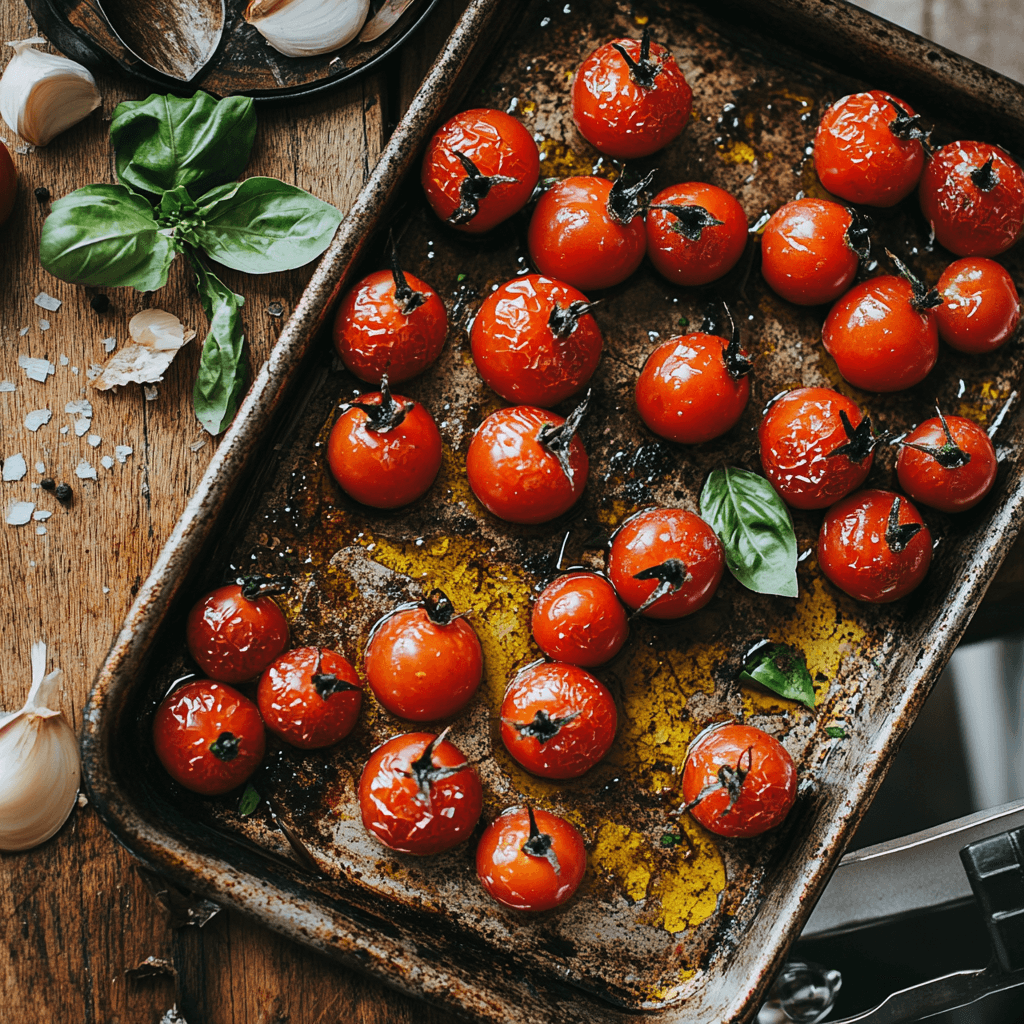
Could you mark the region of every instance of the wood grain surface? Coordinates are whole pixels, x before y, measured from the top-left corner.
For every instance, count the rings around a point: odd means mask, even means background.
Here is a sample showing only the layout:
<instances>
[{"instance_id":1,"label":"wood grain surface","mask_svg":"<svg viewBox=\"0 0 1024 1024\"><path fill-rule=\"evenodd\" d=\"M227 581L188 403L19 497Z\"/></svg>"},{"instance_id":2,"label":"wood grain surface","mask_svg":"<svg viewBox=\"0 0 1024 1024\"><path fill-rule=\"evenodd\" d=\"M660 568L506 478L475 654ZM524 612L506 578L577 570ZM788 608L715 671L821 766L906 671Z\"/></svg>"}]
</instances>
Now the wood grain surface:
<instances>
[{"instance_id":1,"label":"wood grain surface","mask_svg":"<svg viewBox=\"0 0 1024 1024\"><path fill-rule=\"evenodd\" d=\"M116 80L100 80L103 108L43 149L14 155L20 177L16 212L0 232L0 379L15 383L14 392L0 392L0 457L23 454L29 470L22 480L0 483L0 513L14 500L32 501L52 517L20 527L0 525L0 556L4 565L0 621L6 656L0 664L0 710L16 709L28 688L30 644L42 638L67 676L62 709L77 727L89 687L142 579L148 572L215 448L191 415L190 398L199 352L197 341L183 349L150 402L136 385L112 395L88 389L87 368L104 360L103 338L127 339L127 320L145 306L165 307L203 335L205 322L183 261L177 261L166 289L143 296L128 290L110 290L111 311L99 316L89 306L91 292L55 281L38 266L38 238L47 209L32 193L42 186L56 199L87 183L114 180L107 125L118 101L144 95ZM438 1024L448 1016L393 992L225 911L199 927L179 927L88 805L76 810L56 838L28 854L0 856L0 977L5 995L1 1024L59 1021L107 1024L319 1024L324 1021L363 1024ZM260 109L256 150L248 173L275 175L348 209L396 122L465 2L442 0L424 30L381 71L314 103ZM1017 32L1024 0L874 0L864 5L1023 79L1024 65ZM259 278L227 273L225 282L246 297L244 319L254 367L264 360L312 270ZM2 40L23 38L35 33L22 0L0 0ZM1019 547L997 585L1003 598L1024 591L1024 551ZM56 369L45 383L31 382L17 360L22 355L47 358ZM74 505L67 509L35 484L45 475L74 486ZM66 405L87 397L94 408L89 430L78 437ZM27 412L45 408L53 413L36 433L23 426ZM132 969L150 957L166 962L160 972L143 978ZM133 453L108 471L100 462L121 444ZM42 290L64 302L51 314L33 303ZM84 459L96 470L97 480L79 479L75 470ZM267 312L274 301L283 305L284 318ZM0 129L12 150L22 141Z\"/></svg>"}]
</instances>

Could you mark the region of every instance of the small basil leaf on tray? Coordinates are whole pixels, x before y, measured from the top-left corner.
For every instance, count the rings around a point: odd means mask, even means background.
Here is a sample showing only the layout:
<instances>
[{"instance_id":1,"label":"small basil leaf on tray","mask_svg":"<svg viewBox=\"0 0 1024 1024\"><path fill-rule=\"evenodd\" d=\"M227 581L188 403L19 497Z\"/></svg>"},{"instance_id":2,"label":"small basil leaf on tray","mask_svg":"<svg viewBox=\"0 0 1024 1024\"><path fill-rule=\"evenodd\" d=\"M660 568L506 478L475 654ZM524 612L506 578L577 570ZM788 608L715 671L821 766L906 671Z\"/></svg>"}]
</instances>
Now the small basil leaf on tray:
<instances>
[{"instance_id":1,"label":"small basil leaf on tray","mask_svg":"<svg viewBox=\"0 0 1024 1024\"><path fill-rule=\"evenodd\" d=\"M160 195L182 185L193 198L215 186L237 178L248 163L256 134L256 115L251 97L229 97L219 101L201 91L189 98L153 94L143 101L123 101L115 109L110 129L111 140L116 152L117 179L133 188Z\"/></svg>"},{"instance_id":2,"label":"small basil leaf on tray","mask_svg":"<svg viewBox=\"0 0 1024 1024\"><path fill-rule=\"evenodd\" d=\"M847 734L844 728L836 726L827 726L824 731L830 738L837 739L843 739L847 738Z\"/></svg>"},{"instance_id":3,"label":"small basil leaf on tray","mask_svg":"<svg viewBox=\"0 0 1024 1024\"><path fill-rule=\"evenodd\" d=\"M177 252L169 229L162 228L155 218L153 208L144 198L119 185L98 184L83 187L53 203L50 214L44 222L40 242L40 258L45 269L62 280L89 286L110 287L131 286L142 292L155 290L166 285L168 270Z\"/></svg>"},{"instance_id":4,"label":"small basil leaf on tray","mask_svg":"<svg viewBox=\"0 0 1024 1024\"><path fill-rule=\"evenodd\" d=\"M756 593L792 597L798 597L797 567L797 544L793 524L785 504L765 478L737 467L727 467L710 472L700 496L700 514L717 533L725 549L727 567L739 582Z\"/></svg>"},{"instance_id":5,"label":"small basil leaf on tray","mask_svg":"<svg viewBox=\"0 0 1024 1024\"><path fill-rule=\"evenodd\" d=\"M295 269L318 257L328 247L341 220L341 214L336 208L302 190L274 178L252 177L234 185L214 189L199 199L200 214L193 229L197 243L211 259L235 270L259 274Z\"/></svg>"},{"instance_id":6,"label":"small basil leaf on tray","mask_svg":"<svg viewBox=\"0 0 1024 1024\"><path fill-rule=\"evenodd\" d=\"M240 799L237 811L240 817L245 817L251 815L257 808L260 802L260 795L250 782L246 786Z\"/></svg>"},{"instance_id":7,"label":"small basil leaf on tray","mask_svg":"<svg viewBox=\"0 0 1024 1024\"><path fill-rule=\"evenodd\" d=\"M813 684L804 654L782 643L759 647L749 661L745 664L738 677L741 683L756 683L788 699L797 701L812 709L815 705L815 696Z\"/></svg>"}]
</instances>

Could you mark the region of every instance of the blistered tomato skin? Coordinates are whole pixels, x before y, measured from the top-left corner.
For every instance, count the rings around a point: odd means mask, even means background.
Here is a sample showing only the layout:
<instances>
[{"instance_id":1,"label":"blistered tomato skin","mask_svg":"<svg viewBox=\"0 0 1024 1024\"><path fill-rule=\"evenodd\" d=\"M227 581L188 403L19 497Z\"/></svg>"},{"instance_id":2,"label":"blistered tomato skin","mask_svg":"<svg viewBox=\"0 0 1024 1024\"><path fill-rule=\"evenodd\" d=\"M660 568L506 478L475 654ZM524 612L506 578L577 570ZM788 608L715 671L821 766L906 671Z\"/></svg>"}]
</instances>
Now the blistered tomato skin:
<instances>
[{"instance_id":1,"label":"blistered tomato skin","mask_svg":"<svg viewBox=\"0 0 1024 1024\"><path fill-rule=\"evenodd\" d=\"M934 309L919 312L912 303L914 297L911 283L900 277L884 275L856 285L833 306L823 326L822 338L825 349L833 357L844 379L856 387L875 392L892 392L906 389L922 381L934 367L938 357L938 329Z\"/></svg>"},{"instance_id":2,"label":"blistered tomato skin","mask_svg":"<svg viewBox=\"0 0 1024 1024\"><path fill-rule=\"evenodd\" d=\"M13 210L17 195L17 172L11 156L7 146L0 142L0 225L6 222Z\"/></svg>"},{"instance_id":3,"label":"blistered tomato skin","mask_svg":"<svg viewBox=\"0 0 1024 1024\"><path fill-rule=\"evenodd\" d=\"M442 350L447 332L447 316L444 305L434 290L426 283L410 274L403 274L408 287L423 300L409 312L405 312L405 304L396 297L396 283L391 271L380 271L371 274L355 285L343 299L334 321L333 336L335 347L346 368L361 380L379 386L385 373L392 384L401 383L421 373L436 361Z\"/></svg>"},{"instance_id":4,"label":"blistered tomato skin","mask_svg":"<svg viewBox=\"0 0 1024 1024\"><path fill-rule=\"evenodd\" d=\"M930 532L912 503L892 492L868 489L856 492L833 505L826 513L819 536L818 559L823 572L832 583L855 599L872 603L888 603L904 597L919 585L927 573L932 556L932 541Z\"/></svg>"},{"instance_id":5,"label":"blistered tomato skin","mask_svg":"<svg viewBox=\"0 0 1024 1024\"><path fill-rule=\"evenodd\" d=\"M362 687L354 668L343 656L325 648L304 647L291 650L277 658L263 673L258 684L256 698L260 713L268 729L289 744L300 749L317 749L333 745L349 735L357 723L362 701Z\"/></svg>"},{"instance_id":6,"label":"blistered tomato skin","mask_svg":"<svg viewBox=\"0 0 1024 1024\"><path fill-rule=\"evenodd\" d=\"M685 567L686 581L672 587L642 612L647 618L674 619L696 612L711 600L722 578L725 566L725 555L720 541L710 526L694 513L680 509L660 508L639 513L626 521L614 535L608 558L608 575L619 596L629 608L637 610L654 594L660 584L659 578L635 579L636 575L675 560Z\"/></svg>"},{"instance_id":7,"label":"blistered tomato skin","mask_svg":"<svg viewBox=\"0 0 1024 1024\"><path fill-rule=\"evenodd\" d=\"M613 699L605 686L583 668L562 663L545 663L526 669L514 678L505 695L500 710L502 739L511 756L529 772L545 778L568 779L581 776L602 760L614 741L617 725L617 713Z\"/></svg>"},{"instance_id":8,"label":"blistered tomato skin","mask_svg":"<svg viewBox=\"0 0 1024 1024\"><path fill-rule=\"evenodd\" d=\"M602 665L618 654L628 637L629 629L626 613L612 586L604 577L588 572L574 572L560 577L545 588L533 608L531 623L534 638L544 653L554 660L588 668Z\"/></svg>"},{"instance_id":9,"label":"blistered tomato skin","mask_svg":"<svg viewBox=\"0 0 1024 1024\"><path fill-rule=\"evenodd\" d=\"M874 443L870 434L870 426L857 432L864 418L856 402L828 388L808 387L793 390L774 401L761 422L758 433L762 466L768 480L787 504L798 509L824 509L861 486L872 468ZM852 431L842 421L843 412Z\"/></svg>"},{"instance_id":10,"label":"blistered tomato skin","mask_svg":"<svg viewBox=\"0 0 1024 1024\"><path fill-rule=\"evenodd\" d=\"M893 100L912 118L915 111L904 101L878 90L845 96L829 107L823 116L814 140L814 164L820 181L829 192L847 201L877 207L891 207L910 194L918 183L924 164L924 148L918 138L900 138L893 134L893 125L899 130L900 114L893 105Z\"/></svg>"},{"instance_id":11,"label":"blistered tomato skin","mask_svg":"<svg viewBox=\"0 0 1024 1024\"><path fill-rule=\"evenodd\" d=\"M735 266L744 252L748 233L747 219L742 207L732 195L713 185L695 182L676 185L665 189L655 195L646 213L647 254L655 268L668 280L684 286L700 286L721 278Z\"/></svg>"},{"instance_id":12,"label":"blistered tomato skin","mask_svg":"<svg viewBox=\"0 0 1024 1024\"><path fill-rule=\"evenodd\" d=\"M527 203L539 179L539 151L529 132L514 118L500 110L474 109L457 114L437 131L429 143L422 166L421 180L428 201L437 216L455 229L473 234L486 232L516 213ZM459 157L459 153L471 162L480 176L487 179L502 179L480 188L486 194L475 200L476 212L472 212L473 201L463 206L462 190L473 191L465 184L471 175Z\"/></svg>"},{"instance_id":13,"label":"blistered tomato skin","mask_svg":"<svg viewBox=\"0 0 1024 1024\"><path fill-rule=\"evenodd\" d=\"M242 595L242 586L231 584L211 592L194 605L186 620L186 640L189 651L205 675L220 682L241 683L258 676L285 648L288 642L288 624L280 608L269 596L249 600Z\"/></svg>"},{"instance_id":14,"label":"blistered tomato skin","mask_svg":"<svg viewBox=\"0 0 1024 1024\"><path fill-rule=\"evenodd\" d=\"M580 309L589 305L587 297L572 286L532 273L507 282L487 296L474 321L470 338L474 362L485 383L508 402L549 408L573 396L587 384L598 366L603 345L602 335L592 315Z\"/></svg>"},{"instance_id":15,"label":"blistered tomato skin","mask_svg":"<svg viewBox=\"0 0 1024 1024\"><path fill-rule=\"evenodd\" d=\"M983 257L966 257L949 265L939 279L938 289L944 300L935 313L940 338L958 351L970 354L982 354L995 350L1011 337L1020 320L1021 310L1018 292L1008 272L998 263Z\"/></svg>"},{"instance_id":16,"label":"blistered tomato skin","mask_svg":"<svg viewBox=\"0 0 1024 1024\"><path fill-rule=\"evenodd\" d=\"M1019 238L1024 228L1024 170L1000 147L980 142L962 141L948 144L937 151L929 161L921 180L919 195L922 212L934 231L936 238L943 247L958 256L996 256L1010 248Z\"/></svg>"},{"instance_id":17,"label":"blistered tomato skin","mask_svg":"<svg viewBox=\"0 0 1024 1024\"><path fill-rule=\"evenodd\" d=\"M233 687L214 681L204 679L189 682L172 692L158 707L153 724L153 740L158 759L175 781L192 791L207 796L224 794L243 784L257 768L265 751L264 726L256 705Z\"/></svg>"},{"instance_id":18,"label":"blistered tomato skin","mask_svg":"<svg viewBox=\"0 0 1024 1024\"><path fill-rule=\"evenodd\" d=\"M967 417L945 416L945 420L953 440L951 447L939 417L926 420L904 438L897 461L896 470L900 485L913 500L942 512L955 513L974 507L987 495L995 483L998 467L995 450L987 434L977 423ZM909 446L916 445L927 448L930 453ZM961 455L949 450L959 448Z\"/></svg>"},{"instance_id":19,"label":"blistered tomato skin","mask_svg":"<svg viewBox=\"0 0 1024 1024\"><path fill-rule=\"evenodd\" d=\"M402 735L389 740L373 751L361 775L358 790L362 821L367 830L386 846L397 852L423 856L443 852L466 840L474 829L482 811L482 789L476 771L454 744L438 738L434 733L420 732Z\"/></svg>"},{"instance_id":20,"label":"blistered tomato skin","mask_svg":"<svg viewBox=\"0 0 1024 1024\"><path fill-rule=\"evenodd\" d=\"M532 828L529 810L516 807L505 812L488 826L481 838L476 851L476 869L484 890L499 903L516 910L537 912L550 910L562 905L573 895L585 875L587 858L583 838L575 827L563 818L546 811L534 808ZM531 836L535 845L530 847Z\"/></svg>"},{"instance_id":21,"label":"blistered tomato skin","mask_svg":"<svg viewBox=\"0 0 1024 1024\"><path fill-rule=\"evenodd\" d=\"M776 827L785 819L795 802L797 785L797 771L790 755L774 737L752 726L730 723L705 730L689 749L683 775L683 795L693 817L709 831L724 837L751 838ZM722 785L723 771L728 784ZM698 799L706 790L711 790L702 799Z\"/></svg>"},{"instance_id":22,"label":"blistered tomato skin","mask_svg":"<svg viewBox=\"0 0 1024 1024\"><path fill-rule=\"evenodd\" d=\"M776 294L794 304L812 306L836 301L849 287L858 273L859 254L851 247L848 234L853 220L852 211L833 201L804 198L786 204L774 213L768 222L761 237L762 271L765 280Z\"/></svg>"}]
</instances>

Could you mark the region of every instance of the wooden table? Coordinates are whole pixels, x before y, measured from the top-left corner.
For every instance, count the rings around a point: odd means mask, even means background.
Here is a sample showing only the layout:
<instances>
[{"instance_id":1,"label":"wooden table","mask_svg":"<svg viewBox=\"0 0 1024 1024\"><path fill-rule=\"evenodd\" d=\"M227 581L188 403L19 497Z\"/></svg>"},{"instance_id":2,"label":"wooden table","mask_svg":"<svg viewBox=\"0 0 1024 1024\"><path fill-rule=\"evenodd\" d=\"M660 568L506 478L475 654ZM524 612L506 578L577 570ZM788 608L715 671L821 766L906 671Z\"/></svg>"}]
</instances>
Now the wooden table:
<instances>
[{"instance_id":1,"label":"wooden table","mask_svg":"<svg viewBox=\"0 0 1024 1024\"><path fill-rule=\"evenodd\" d=\"M87 291L58 282L39 268L38 235L48 208L32 195L42 185L57 198L84 184L113 180L113 160L107 137L109 116L121 98L140 98L145 92L111 79L101 81L103 108L43 150L14 155L21 176L17 209L1 232L0 277L4 284L0 334L0 379L15 382L16 391L0 393L0 456L23 453L29 468L23 480L0 484L3 512L12 500L34 501L52 517L29 525L0 527L5 573L0 618L7 656L0 668L0 709L19 707L28 685L30 644L42 638L67 675L62 710L77 725L90 686L122 619L215 449L190 414L190 394L198 359L198 342L179 355L151 402L136 385L114 394L86 391L88 366L104 361L103 338L126 340L129 317L149 305L168 309L203 334L204 320L182 260L177 261L167 288L149 295L112 289L109 313L93 313ZM442 1022L448 1017L253 925L233 913L220 913L203 927L175 928L137 870L88 805L76 810L56 838L25 855L0 855L0 977L6 997L0 1021L27 1024L52 1020L104 1024L278 1024ZM310 105L259 110L260 128L250 173L280 176L347 210L466 0L441 0L424 31L385 69ZM982 35L964 36L949 15L963 5L959 0L874 0L872 8L934 33L938 39L1024 78L1016 32L1001 32L998 23L1019 24L1024 0L971 0L975 26L984 22ZM245 322L254 366L265 360L283 322L266 311L273 301L290 311L309 276L309 269L259 279L227 274L226 282L246 297ZM0 0L2 40L30 37L34 29L20 0ZM997 585L1003 598L1024 592L1024 549L1019 547ZM31 382L18 364L18 355L46 356L56 367L46 383ZM75 487L74 505L66 510L49 493L31 487L45 474ZM88 396L95 412L88 433L77 437L65 405ZM32 433L23 426L26 413L43 407L52 410L51 422ZM168 963L167 972L140 978L132 969L149 957ZM99 461L119 444L132 447L132 454L108 471ZM61 309L49 314L32 301L41 290L62 300ZM75 476L81 459L97 469L97 481Z\"/></svg>"}]
</instances>

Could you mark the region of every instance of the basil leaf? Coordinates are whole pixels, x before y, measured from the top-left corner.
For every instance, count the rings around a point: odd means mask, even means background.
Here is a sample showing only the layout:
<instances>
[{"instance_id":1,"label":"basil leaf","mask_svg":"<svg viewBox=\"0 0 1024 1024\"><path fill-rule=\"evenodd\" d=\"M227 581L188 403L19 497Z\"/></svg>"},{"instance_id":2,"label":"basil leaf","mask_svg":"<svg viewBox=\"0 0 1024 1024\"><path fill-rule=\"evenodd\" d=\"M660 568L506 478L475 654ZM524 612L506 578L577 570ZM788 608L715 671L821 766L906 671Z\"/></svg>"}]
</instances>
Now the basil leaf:
<instances>
[{"instance_id":1,"label":"basil leaf","mask_svg":"<svg viewBox=\"0 0 1024 1024\"><path fill-rule=\"evenodd\" d=\"M701 515L716 531L725 549L728 568L740 583L754 592L791 597L798 597L796 536L788 510L768 481L761 476L735 467L714 470L708 477L700 497Z\"/></svg>"},{"instance_id":2,"label":"basil leaf","mask_svg":"<svg viewBox=\"0 0 1024 1024\"><path fill-rule=\"evenodd\" d=\"M245 386L247 363L245 356L243 329L240 312L245 298L231 291L194 256L190 255L197 278L197 286L210 328L203 345L199 369L193 392L195 413L202 426L212 435L218 435L226 429L238 408Z\"/></svg>"},{"instance_id":3,"label":"basil leaf","mask_svg":"<svg viewBox=\"0 0 1024 1024\"><path fill-rule=\"evenodd\" d=\"M45 269L60 279L82 285L105 287L131 286L142 292L163 288L176 251L170 230L159 227L149 202L122 186L101 184L83 187L53 203L52 209L43 226L40 242L40 259Z\"/></svg>"},{"instance_id":4,"label":"basil leaf","mask_svg":"<svg viewBox=\"0 0 1024 1024\"><path fill-rule=\"evenodd\" d=\"M843 739L847 738L847 733L842 727L832 726L827 726L824 731L830 738L837 739Z\"/></svg>"},{"instance_id":5,"label":"basil leaf","mask_svg":"<svg viewBox=\"0 0 1024 1024\"><path fill-rule=\"evenodd\" d=\"M240 817L245 817L250 815L258 808L260 801L260 795L251 783L247 783L240 800L237 811Z\"/></svg>"},{"instance_id":6,"label":"basil leaf","mask_svg":"<svg viewBox=\"0 0 1024 1024\"><path fill-rule=\"evenodd\" d=\"M318 257L329 245L341 220L341 214L336 208L300 189L270 177L252 177L234 185L215 189L198 199L200 210L194 229L195 238L210 258L233 269L258 274L295 269Z\"/></svg>"},{"instance_id":7,"label":"basil leaf","mask_svg":"<svg viewBox=\"0 0 1024 1024\"><path fill-rule=\"evenodd\" d=\"M252 98L235 96L218 101L200 90L191 98L153 94L143 101L124 101L115 108L110 130L111 141L116 151L116 167L119 181L137 189L157 195L183 185L194 198L214 186L238 178L248 163L255 138L256 118Z\"/></svg>"},{"instance_id":8,"label":"basil leaf","mask_svg":"<svg viewBox=\"0 0 1024 1024\"><path fill-rule=\"evenodd\" d=\"M787 699L798 701L813 709L815 705L814 687L803 653L780 643L766 647L762 647L744 667L739 676L739 682L759 684Z\"/></svg>"}]
</instances>

